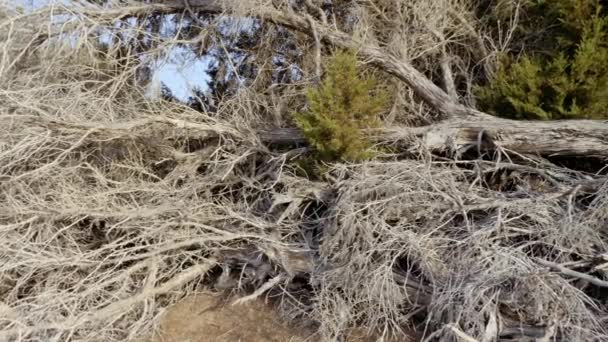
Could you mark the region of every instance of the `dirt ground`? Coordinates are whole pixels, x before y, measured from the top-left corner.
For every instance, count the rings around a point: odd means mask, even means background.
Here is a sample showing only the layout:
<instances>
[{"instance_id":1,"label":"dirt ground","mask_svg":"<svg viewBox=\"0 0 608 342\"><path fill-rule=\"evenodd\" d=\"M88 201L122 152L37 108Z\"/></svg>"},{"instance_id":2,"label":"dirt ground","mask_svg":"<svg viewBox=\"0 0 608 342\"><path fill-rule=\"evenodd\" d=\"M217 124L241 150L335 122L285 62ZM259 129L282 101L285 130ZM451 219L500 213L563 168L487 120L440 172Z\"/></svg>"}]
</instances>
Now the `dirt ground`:
<instances>
[{"instance_id":1,"label":"dirt ground","mask_svg":"<svg viewBox=\"0 0 608 342\"><path fill-rule=\"evenodd\" d=\"M200 294L185 299L171 307L163 316L160 326L160 330L152 340L154 342L258 342L266 341L271 342L298 342L319 341L319 337L308 331L291 327L284 323L278 315L266 304L261 299L234 306L217 296L212 294ZM347 342L372 342L378 339L356 332L347 337Z\"/></svg>"},{"instance_id":2,"label":"dirt ground","mask_svg":"<svg viewBox=\"0 0 608 342\"><path fill-rule=\"evenodd\" d=\"M228 342L237 341L246 342L267 341L271 342L288 341L298 342L306 340L307 334L303 331L298 331L285 325L275 313L262 300L257 300L247 303L233 306L217 296L210 294L199 294L185 299L171 307L164 316L161 322L159 335L152 341L157 342L205 342L209 341Z\"/></svg>"}]
</instances>

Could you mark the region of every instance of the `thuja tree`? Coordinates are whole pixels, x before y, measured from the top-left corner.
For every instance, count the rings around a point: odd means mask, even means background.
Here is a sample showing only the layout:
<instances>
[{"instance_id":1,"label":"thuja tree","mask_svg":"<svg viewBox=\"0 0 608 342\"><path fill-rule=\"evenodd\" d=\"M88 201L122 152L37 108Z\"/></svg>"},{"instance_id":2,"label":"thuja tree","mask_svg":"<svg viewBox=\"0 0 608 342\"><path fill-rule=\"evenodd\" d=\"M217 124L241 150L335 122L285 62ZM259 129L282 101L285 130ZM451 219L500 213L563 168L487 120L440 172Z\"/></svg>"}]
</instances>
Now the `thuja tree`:
<instances>
[{"instance_id":1,"label":"thuja tree","mask_svg":"<svg viewBox=\"0 0 608 342\"><path fill-rule=\"evenodd\" d=\"M551 1L535 0L526 2L524 9L529 14L522 22L519 33L523 38L532 37L521 55L504 55L495 75L489 84L476 89L481 109L500 116L518 119L538 119L542 120L580 118L600 119L608 117L608 15L598 0L559 0Z\"/></svg>"},{"instance_id":2,"label":"thuja tree","mask_svg":"<svg viewBox=\"0 0 608 342\"><path fill-rule=\"evenodd\" d=\"M376 79L372 76L361 72L357 67L357 59L355 53L348 51L341 51L334 54L328 61L323 79L319 86L309 88L307 92L308 110L294 114L296 122L309 142L314 147L318 159L322 161L359 161L371 157L371 144L365 133L366 129L375 128L380 125L379 115L385 107L388 101L386 93L378 88Z\"/></svg>"}]
</instances>

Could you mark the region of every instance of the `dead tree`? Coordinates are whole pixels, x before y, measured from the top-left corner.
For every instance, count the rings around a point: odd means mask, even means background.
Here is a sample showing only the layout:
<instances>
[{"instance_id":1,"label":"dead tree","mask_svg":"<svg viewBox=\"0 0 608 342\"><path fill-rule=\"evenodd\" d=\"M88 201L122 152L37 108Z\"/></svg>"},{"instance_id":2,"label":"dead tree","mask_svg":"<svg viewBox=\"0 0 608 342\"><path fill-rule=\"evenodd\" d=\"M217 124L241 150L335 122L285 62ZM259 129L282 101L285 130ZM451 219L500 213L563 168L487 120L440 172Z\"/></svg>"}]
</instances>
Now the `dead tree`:
<instances>
[{"instance_id":1,"label":"dead tree","mask_svg":"<svg viewBox=\"0 0 608 342\"><path fill-rule=\"evenodd\" d=\"M479 143L481 136L497 146L520 153L530 153L548 156L562 155L607 158L608 154L608 121L575 120L543 122L539 121L518 121L498 118L461 104L425 76L409 63L394 56L379 47L363 45L349 35L321 22L312 23L311 19L292 12L266 8L261 8L250 15L272 23L316 37L326 44L344 48L357 48L360 56L385 72L394 76L409 86L419 98L444 116L444 120L426 127L390 127L377 134L376 139L380 141L389 141L410 136L418 137L430 150L439 150L452 149ZM216 0L172 0L118 9L121 13L105 10L98 13L90 12L89 15L130 17L154 12L159 13L172 13L182 11L202 12L211 14L232 13L236 2ZM280 142L284 143L301 141L302 137L294 130L285 130L270 132L261 132L261 139L269 143Z\"/></svg>"}]
</instances>

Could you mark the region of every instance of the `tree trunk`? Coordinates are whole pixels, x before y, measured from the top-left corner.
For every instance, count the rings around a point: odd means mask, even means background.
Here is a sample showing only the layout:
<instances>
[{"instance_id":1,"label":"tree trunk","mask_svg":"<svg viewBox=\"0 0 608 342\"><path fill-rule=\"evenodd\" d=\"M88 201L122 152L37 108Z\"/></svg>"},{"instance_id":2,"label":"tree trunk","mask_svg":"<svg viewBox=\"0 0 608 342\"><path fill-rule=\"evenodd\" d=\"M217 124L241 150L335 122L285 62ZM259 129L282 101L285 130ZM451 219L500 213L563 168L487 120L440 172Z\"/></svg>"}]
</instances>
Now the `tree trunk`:
<instances>
[{"instance_id":1,"label":"tree trunk","mask_svg":"<svg viewBox=\"0 0 608 342\"><path fill-rule=\"evenodd\" d=\"M455 150L465 146L477 145L481 143L483 148L493 145L520 153L554 156L560 155L608 158L608 121L575 120L569 121L555 121L533 122L508 120L495 118L491 120L469 121L458 119L447 120L433 125L421 127L392 127L384 128L372 133L373 139L377 142L384 143L410 139L414 137L420 138L424 145L431 150L438 151L450 149ZM272 144L300 144L305 143L305 139L296 128L260 132L261 141Z\"/></svg>"},{"instance_id":2,"label":"tree trunk","mask_svg":"<svg viewBox=\"0 0 608 342\"><path fill-rule=\"evenodd\" d=\"M448 120L430 126L413 128L403 127L389 127L373 135L376 141L390 141L411 137L421 138L426 146L433 150L456 148L468 145L490 142L505 149L523 153L533 153L545 155L571 155L608 157L608 121L575 120L571 121L520 121L501 119L465 106L457 102L409 63L394 56L376 46L363 46L349 35L319 22L312 27L307 19L292 12L285 12L270 8L261 8L249 14L279 25L303 32L312 37L316 34L325 43L344 48L356 48L362 58L369 61L384 71L397 77L409 86L424 101L438 111L446 115ZM153 12L171 12L189 10L196 12L217 13L230 13L235 0L168 0L161 3L122 8L118 10L124 17ZM305 141L297 130L288 129L276 131L260 133L261 139L268 143L301 143ZM117 15L105 9L100 11L98 15Z\"/></svg>"}]
</instances>

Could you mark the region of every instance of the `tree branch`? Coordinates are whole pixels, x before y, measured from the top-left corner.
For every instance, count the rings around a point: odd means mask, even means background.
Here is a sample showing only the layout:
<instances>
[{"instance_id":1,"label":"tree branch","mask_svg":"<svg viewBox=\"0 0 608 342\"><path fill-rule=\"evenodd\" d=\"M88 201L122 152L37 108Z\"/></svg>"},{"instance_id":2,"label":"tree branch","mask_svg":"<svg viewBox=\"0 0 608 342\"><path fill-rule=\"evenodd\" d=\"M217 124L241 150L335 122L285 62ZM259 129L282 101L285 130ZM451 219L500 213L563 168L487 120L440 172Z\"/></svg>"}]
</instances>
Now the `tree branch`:
<instances>
[{"instance_id":1,"label":"tree branch","mask_svg":"<svg viewBox=\"0 0 608 342\"><path fill-rule=\"evenodd\" d=\"M440 150L457 149L464 146L478 144L479 133L483 130L486 135L491 138L493 144L503 148L521 153L538 154L553 156L561 155L568 156L577 155L591 157L608 158L608 121L573 120L528 122L494 118L490 120L477 121L457 120L448 120L430 126L414 127L393 126L371 132L372 140L381 143L420 138L426 148L436 151ZM285 145L290 144L302 144L306 142L299 130L291 128L260 132L260 138L265 143Z\"/></svg>"},{"instance_id":2,"label":"tree branch","mask_svg":"<svg viewBox=\"0 0 608 342\"><path fill-rule=\"evenodd\" d=\"M378 141L389 141L414 136L422 138L426 146L434 150L476 143L480 132L484 129L494 143L504 148L522 153L540 153L546 155L576 155L608 157L608 121L591 121L583 120L543 122L537 121L517 121L497 118L455 102L450 96L410 64L390 54L376 46L363 45L349 35L322 24L312 26L306 18L292 13L285 12L268 7L255 9L255 13L249 14L282 26L303 32L313 37L316 33L323 42L339 47L357 49L362 57L406 83L422 99L432 107L448 116L449 120L426 127L413 128L399 127L385 128L373 138ZM159 4L145 4L113 10L115 15L131 16L154 12L168 13L187 9L184 0L169 0ZM229 13L239 4L234 0L189 0L190 8L194 11L213 13ZM300 143L305 141L296 129L272 132L261 132L261 139L268 143ZM97 11L98 15L110 15L112 10L105 9Z\"/></svg>"},{"instance_id":3,"label":"tree branch","mask_svg":"<svg viewBox=\"0 0 608 342\"><path fill-rule=\"evenodd\" d=\"M457 117L473 119L484 119L492 116L457 103L445 92L409 63L387 53L381 47L364 45L346 33L338 31L326 25L320 24L313 28L305 17L271 8L258 8L251 15L273 23L305 33L313 37L315 31L323 42L338 47L357 50L360 56L381 69L405 82L418 96L432 107L450 117ZM184 0L169 0L162 3L148 4L142 4L142 6L120 8L124 16L156 12L168 13L187 9ZM194 11L213 13L230 13L237 5L236 0L188 0L189 7ZM106 15L108 10L99 10L100 14Z\"/></svg>"},{"instance_id":4,"label":"tree branch","mask_svg":"<svg viewBox=\"0 0 608 342\"><path fill-rule=\"evenodd\" d=\"M563 266L540 258L536 258L536 261L542 265L548 267L557 271L565 275L577 278L588 281L590 283L600 287L604 287L608 288L608 281L602 280L594 277L587 274L575 271L567 268Z\"/></svg>"}]
</instances>

